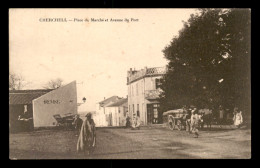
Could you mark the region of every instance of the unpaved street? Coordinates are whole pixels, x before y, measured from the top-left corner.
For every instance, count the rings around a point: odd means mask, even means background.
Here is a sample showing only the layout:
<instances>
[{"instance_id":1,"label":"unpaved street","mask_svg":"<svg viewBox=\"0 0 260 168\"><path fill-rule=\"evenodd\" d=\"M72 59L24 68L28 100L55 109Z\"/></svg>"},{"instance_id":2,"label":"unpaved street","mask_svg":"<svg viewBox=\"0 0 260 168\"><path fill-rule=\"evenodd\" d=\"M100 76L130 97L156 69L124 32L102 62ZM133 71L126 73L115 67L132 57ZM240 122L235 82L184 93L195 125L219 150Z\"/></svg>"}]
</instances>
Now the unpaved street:
<instances>
[{"instance_id":1,"label":"unpaved street","mask_svg":"<svg viewBox=\"0 0 260 168\"><path fill-rule=\"evenodd\" d=\"M200 131L200 137L196 138L184 131L170 130L161 126L141 127L141 130L133 130L121 128L103 128L97 129L97 147L94 154L91 156L83 156L76 153L76 149L77 137L75 136L75 132L62 130L44 130L28 133L10 134L10 159L92 159L165 159L208 158L251 158L251 133L250 129L243 130L245 129L236 130L229 128L224 129L214 128L211 130Z\"/></svg>"}]
</instances>

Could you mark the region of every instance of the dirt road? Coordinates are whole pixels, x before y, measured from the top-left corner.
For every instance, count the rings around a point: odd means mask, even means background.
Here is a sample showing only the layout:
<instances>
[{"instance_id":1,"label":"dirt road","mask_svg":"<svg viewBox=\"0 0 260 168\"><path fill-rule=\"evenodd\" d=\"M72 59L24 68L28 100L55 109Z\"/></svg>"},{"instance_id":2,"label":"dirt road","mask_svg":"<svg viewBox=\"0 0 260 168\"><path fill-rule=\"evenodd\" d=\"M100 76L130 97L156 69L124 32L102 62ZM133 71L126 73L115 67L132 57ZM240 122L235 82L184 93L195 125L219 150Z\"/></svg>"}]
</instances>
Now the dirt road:
<instances>
[{"instance_id":1,"label":"dirt road","mask_svg":"<svg viewBox=\"0 0 260 168\"><path fill-rule=\"evenodd\" d=\"M77 137L75 136L75 132L62 130L44 130L28 133L10 134L10 159L162 159L211 158L251 158L251 132L249 129L245 130L221 129L213 129L210 131L200 131L200 138L193 138L193 135L189 134L185 131L169 130L160 126L147 127L142 127L141 130L134 130L119 128L105 128L97 129L97 147L94 154L91 156L83 156L76 153L76 149Z\"/></svg>"}]
</instances>

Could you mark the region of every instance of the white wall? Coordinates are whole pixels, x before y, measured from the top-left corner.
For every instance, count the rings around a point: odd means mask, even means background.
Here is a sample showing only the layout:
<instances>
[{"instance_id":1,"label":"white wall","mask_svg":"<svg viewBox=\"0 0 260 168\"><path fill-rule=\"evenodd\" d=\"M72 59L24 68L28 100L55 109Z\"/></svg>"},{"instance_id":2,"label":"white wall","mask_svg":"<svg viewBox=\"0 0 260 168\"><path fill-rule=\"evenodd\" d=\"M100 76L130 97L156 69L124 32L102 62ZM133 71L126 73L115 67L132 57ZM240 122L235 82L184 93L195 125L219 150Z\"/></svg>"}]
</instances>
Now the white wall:
<instances>
[{"instance_id":1,"label":"white wall","mask_svg":"<svg viewBox=\"0 0 260 168\"><path fill-rule=\"evenodd\" d=\"M68 113L78 114L77 113L77 98L76 81L74 81L64 86L50 92L38 98L33 100L33 112L34 126L37 127L54 126L54 123L56 123L56 121L53 116L53 115L58 114L62 115Z\"/></svg>"},{"instance_id":2,"label":"white wall","mask_svg":"<svg viewBox=\"0 0 260 168\"><path fill-rule=\"evenodd\" d=\"M134 105L134 113L136 113L137 109L137 104L139 104L140 118L140 119L143 124L147 124L147 104L151 103L149 101L145 99L145 90L155 90L156 88L155 84L156 85L155 81L157 78L161 78L161 76L158 76L154 77L146 77L143 79L141 79L129 84L128 87L128 108L129 114L132 119L133 115L133 103ZM136 87L138 86L138 95L136 92ZM129 110L129 106L130 104L130 108ZM136 85L137 83L138 85ZM135 94L132 94L133 93Z\"/></svg>"}]
</instances>

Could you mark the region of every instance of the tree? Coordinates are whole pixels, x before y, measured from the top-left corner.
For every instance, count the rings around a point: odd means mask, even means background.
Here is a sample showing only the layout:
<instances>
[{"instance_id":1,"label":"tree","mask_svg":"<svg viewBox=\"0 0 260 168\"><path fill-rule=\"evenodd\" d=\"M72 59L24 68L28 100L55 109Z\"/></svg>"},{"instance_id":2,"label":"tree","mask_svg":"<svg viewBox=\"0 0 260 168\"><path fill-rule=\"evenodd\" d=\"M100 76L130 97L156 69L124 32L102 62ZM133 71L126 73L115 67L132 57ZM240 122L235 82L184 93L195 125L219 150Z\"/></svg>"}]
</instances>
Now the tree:
<instances>
[{"instance_id":1,"label":"tree","mask_svg":"<svg viewBox=\"0 0 260 168\"><path fill-rule=\"evenodd\" d=\"M43 85L43 88L48 89L56 89L64 85L62 84L63 80L60 78L56 78L58 79L53 79L48 82L44 87Z\"/></svg>"},{"instance_id":2,"label":"tree","mask_svg":"<svg viewBox=\"0 0 260 168\"><path fill-rule=\"evenodd\" d=\"M22 75L18 75L12 72L10 72L9 75L9 90L19 90L23 88L23 87L27 85L27 83L25 81L23 76Z\"/></svg>"},{"instance_id":3,"label":"tree","mask_svg":"<svg viewBox=\"0 0 260 168\"><path fill-rule=\"evenodd\" d=\"M200 13L195 15L191 15L190 19L184 23L184 27L179 33L179 37L174 37L170 44L163 50L165 58L169 60L167 72L163 79L162 86L163 93L160 96L161 110L164 111L192 104L201 107L216 107L221 104L230 109L235 106L240 106L243 110L248 111L250 107L250 46L250 30L251 26L250 17L250 10L226 9L200 9Z\"/></svg>"}]
</instances>

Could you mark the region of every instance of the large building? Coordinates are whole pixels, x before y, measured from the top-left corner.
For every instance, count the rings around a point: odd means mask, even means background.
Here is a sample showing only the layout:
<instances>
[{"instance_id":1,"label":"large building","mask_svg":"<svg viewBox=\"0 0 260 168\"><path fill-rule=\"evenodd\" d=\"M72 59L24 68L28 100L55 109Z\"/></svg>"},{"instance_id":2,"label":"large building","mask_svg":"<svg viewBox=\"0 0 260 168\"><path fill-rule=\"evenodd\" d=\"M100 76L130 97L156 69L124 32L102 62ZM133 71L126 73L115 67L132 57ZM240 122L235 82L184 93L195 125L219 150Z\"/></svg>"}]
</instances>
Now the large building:
<instances>
[{"instance_id":1,"label":"large building","mask_svg":"<svg viewBox=\"0 0 260 168\"><path fill-rule=\"evenodd\" d=\"M26 111L33 119L32 123L34 127L42 127L55 126L57 122L53 116L53 115L57 114L64 115L70 113L77 114L77 98L76 81L72 82L55 90L21 90L9 91L9 118L10 130L13 131L19 129L19 123L18 119L19 115L23 115Z\"/></svg>"},{"instance_id":2,"label":"large building","mask_svg":"<svg viewBox=\"0 0 260 168\"><path fill-rule=\"evenodd\" d=\"M158 112L159 103L158 100L160 92L161 91L159 87L160 85L162 76L166 73L166 67L159 67L149 68L145 67L145 68L138 71L136 70L132 70L132 67L127 73L128 96L128 110L130 114L130 118L131 116L132 118L134 113L138 115L140 117L142 124L147 125L147 124L151 124L162 123L162 114Z\"/></svg>"}]
</instances>

